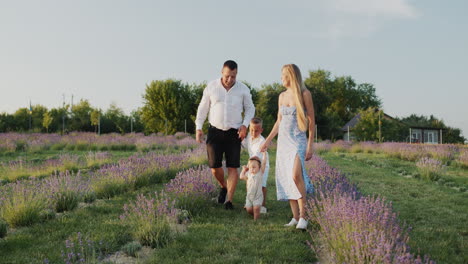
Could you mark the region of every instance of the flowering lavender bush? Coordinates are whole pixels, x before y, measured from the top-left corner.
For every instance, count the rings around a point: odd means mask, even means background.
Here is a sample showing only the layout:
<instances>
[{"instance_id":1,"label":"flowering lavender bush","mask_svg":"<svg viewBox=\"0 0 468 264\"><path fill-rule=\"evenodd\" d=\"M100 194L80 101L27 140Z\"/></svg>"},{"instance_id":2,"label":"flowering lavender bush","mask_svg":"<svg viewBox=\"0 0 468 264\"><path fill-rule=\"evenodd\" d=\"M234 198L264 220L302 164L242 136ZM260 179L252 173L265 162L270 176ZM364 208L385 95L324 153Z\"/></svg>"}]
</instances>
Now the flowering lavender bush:
<instances>
[{"instance_id":1,"label":"flowering lavender bush","mask_svg":"<svg viewBox=\"0 0 468 264\"><path fill-rule=\"evenodd\" d=\"M4 219L10 226L14 227L30 225L41 220L41 212L50 206L50 202L47 198L47 194L44 188L41 188L41 182L36 180L35 181L17 182L8 184L0 188L0 217Z\"/></svg>"},{"instance_id":2,"label":"flowering lavender bush","mask_svg":"<svg viewBox=\"0 0 468 264\"><path fill-rule=\"evenodd\" d=\"M91 168L96 168L102 165L103 164L110 163L112 160L112 154L108 152L89 152L85 157L86 165Z\"/></svg>"},{"instance_id":3,"label":"flowering lavender bush","mask_svg":"<svg viewBox=\"0 0 468 264\"><path fill-rule=\"evenodd\" d=\"M443 172L445 167L442 162L442 161L425 157L417 161L416 165L420 174L423 179L434 181L437 181L440 177Z\"/></svg>"},{"instance_id":4,"label":"flowering lavender bush","mask_svg":"<svg viewBox=\"0 0 468 264\"><path fill-rule=\"evenodd\" d=\"M468 168L468 149L466 148L462 150L461 150L457 159L456 160L456 164L461 167L464 168Z\"/></svg>"},{"instance_id":5,"label":"flowering lavender bush","mask_svg":"<svg viewBox=\"0 0 468 264\"><path fill-rule=\"evenodd\" d=\"M52 176L48 178L44 181L45 188L47 189L50 194L52 205L56 212L60 212L67 211L75 209L78 205L78 203L84 200L85 195L91 192L89 185L89 181L81 176L79 171L76 176L68 171L64 172L61 172Z\"/></svg>"},{"instance_id":6,"label":"flowering lavender bush","mask_svg":"<svg viewBox=\"0 0 468 264\"><path fill-rule=\"evenodd\" d=\"M90 264L94 264L101 263L101 261L105 259L106 256L104 251L102 249L102 242L97 243L89 239L84 238L82 234L79 231L76 235L65 241L65 248L62 253L63 262L67 264L81 263ZM45 259L44 263L49 263L49 261Z\"/></svg>"},{"instance_id":7,"label":"flowering lavender bush","mask_svg":"<svg viewBox=\"0 0 468 264\"><path fill-rule=\"evenodd\" d=\"M175 223L176 216L175 201L171 199L164 192L156 193L155 191L154 195L145 196L141 194L137 196L137 200L132 203L124 205L124 212L120 217L121 221L130 228L132 234L141 244L153 247L158 247L163 246L169 242L172 238L174 232L170 225Z\"/></svg>"},{"instance_id":8,"label":"flowering lavender bush","mask_svg":"<svg viewBox=\"0 0 468 264\"><path fill-rule=\"evenodd\" d=\"M332 144L331 145L330 151L335 152L348 152L352 144L352 143L348 141L339 140Z\"/></svg>"},{"instance_id":9,"label":"flowering lavender bush","mask_svg":"<svg viewBox=\"0 0 468 264\"><path fill-rule=\"evenodd\" d=\"M319 142L314 144L314 152L318 154L321 154L330 151L331 146L329 141L322 141L324 142Z\"/></svg>"},{"instance_id":10,"label":"flowering lavender bush","mask_svg":"<svg viewBox=\"0 0 468 264\"><path fill-rule=\"evenodd\" d=\"M182 171L177 174L175 178L170 181L165 187L166 192L170 194L176 201L176 207L183 209L188 210L192 213L198 213L214 195L218 186L213 181L210 169L206 166L199 166Z\"/></svg>"},{"instance_id":11,"label":"flowering lavender bush","mask_svg":"<svg viewBox=\"0 0 468 264\"><path fill-rule=\"evenodd\" d=\"M397 216L392 210L391 204L379 197L362 196L357 190L355 185L349 183L348 179L336 170L330 167L320 158L314 156L307 164L310 169L310 176L316 190L313 197L307 200L306 212L307 218L318 224L319 230L312 235L314 242L309 244L321 257L332 263L422 263L435 263L426 257L422 259L411 254L407 244L409 239L408 229L402 228Z\"/></svg>"}]
</instances>

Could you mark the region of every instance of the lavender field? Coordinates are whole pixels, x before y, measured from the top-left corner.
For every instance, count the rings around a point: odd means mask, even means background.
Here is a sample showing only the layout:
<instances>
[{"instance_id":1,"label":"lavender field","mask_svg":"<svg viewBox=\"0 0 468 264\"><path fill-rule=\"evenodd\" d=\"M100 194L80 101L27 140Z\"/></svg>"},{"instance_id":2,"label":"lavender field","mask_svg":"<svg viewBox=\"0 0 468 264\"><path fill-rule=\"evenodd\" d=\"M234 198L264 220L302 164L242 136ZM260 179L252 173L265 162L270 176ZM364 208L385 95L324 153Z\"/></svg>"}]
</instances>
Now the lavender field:
<instances>
[{"instance_id":1,"label":"lavender field","mask_svg":"<svg viewBox=\"0 0 468 264\"><path fill-rule=\"evenodd\" d=\"M74 133L69 135L19 134L0 134L0 263L241 263L250 262L283 263L467 263L466 226L468 207L468 156L466 147L453 145L432 146L391 143L378 144L367 142L353 144L342 142L316 144L316 155L306 165L317 192L308 200L307 215L311 224L307 233L282 227L290 215L288 204L276 201L274 172L275 156L272 149L267 204L270 212L255 223L242 209L246 187L239 183L234 201L235 211L226 211L213 200L219 189L206 166L206 151L203 144L197 144L191 136L186 134L145 136L141 134L97 136L89 133ZM246 162L247 154L243 152L242 162Z\"/></svg>"}]
</instances>

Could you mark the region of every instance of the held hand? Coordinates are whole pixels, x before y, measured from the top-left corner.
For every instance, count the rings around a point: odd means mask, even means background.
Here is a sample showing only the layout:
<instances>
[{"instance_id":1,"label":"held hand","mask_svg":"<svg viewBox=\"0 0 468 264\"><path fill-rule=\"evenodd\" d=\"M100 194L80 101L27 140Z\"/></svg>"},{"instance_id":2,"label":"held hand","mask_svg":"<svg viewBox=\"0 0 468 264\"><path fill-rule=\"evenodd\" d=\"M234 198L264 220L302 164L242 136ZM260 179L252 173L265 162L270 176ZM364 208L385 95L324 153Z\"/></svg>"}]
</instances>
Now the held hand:
<instances>
[{"instance_id":1,"label":"held hand","mask_svg":"<svg viewBox=\"0 0 468 264\"><path fill-rule=\"evenodd\" d=\"M245 136L246 138L247 129L243 124L238 130L238 134L241 141L244 140Z\"/></svg>"},{"instance_id":2,"label":"held hand","mask_svg":"<svg viewBox=\"0 0 468 264\"><path fill-rule=\"evenodd\" d=\"M270 143L269 141L265 141L260 147L260 152L266 152L268 149Z\"/></svg>"},{"instance_id":3,"label":"held hand","mask_svg":"<svg viewBox=\"0 0 468 264\"><path fill-rule=\"evenodd\" d=\"M308 146L306 153L305 160L307 161L311 159L313 155L313 151L311 146L310 149Z\"/></svg>"},{"instance_id":4,"label":"held hand","mask_svg":"<svg viewBox=\"0 0 468 264\"><path fill-rule=\"evenodd\" d=\"M196 130L196 140L198 143L202 143L203 137L203 131L201 130Z\"/></svg>"},{"instance_id":5,"label":"held hand","mask_svg":"<svg viewBox=\"0 0 468 264\"><path fill-rule=\"evenodd\" d=\"M246 165L243 165L243 171L247 172L249 169Z\"/></svg>"}]
</instances>

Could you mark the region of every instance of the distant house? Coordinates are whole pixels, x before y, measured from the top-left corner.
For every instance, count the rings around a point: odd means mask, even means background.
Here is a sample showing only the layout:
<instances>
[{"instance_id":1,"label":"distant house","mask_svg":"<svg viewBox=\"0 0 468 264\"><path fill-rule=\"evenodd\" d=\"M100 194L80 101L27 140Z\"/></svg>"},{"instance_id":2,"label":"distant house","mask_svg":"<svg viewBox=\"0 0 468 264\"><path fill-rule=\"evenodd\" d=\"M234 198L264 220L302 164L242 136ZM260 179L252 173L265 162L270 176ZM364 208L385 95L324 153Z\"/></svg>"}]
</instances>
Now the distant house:
<instances>
[{"instance_id":1,"label":"distant house","mask_svg":"<svg viewBox=\"0 0 468 264\"><path fill-rule=\"evenodd\" d=\"M438 144L442 144L442 133L444 129L439 128L423 127L411 126L409 127L410 133L409 142L412 143L417 143Z\"/></svg>"},{"instance_id":2,"label":"distant house","mask_svg":"<svg viewBox=\"0 0 468 264\"><path fill-rule=\"evenodd\" d=\"M411 126L406 124L409 129L409 135L406 142L413 143L439 144L442 144L442 133L445 129L430 127L425 127ZM358 114L343 126L341 130L342 130L344 134L343 139L346 141L355 141L356 138L353 132L354 128L358 122L360 118L360 114ZM396 119L384 113L384 118L388 120L396 120Z\"/></svg>"},{"instance_id":3,"label":"distant house","mask_svg":"<svg viewBox=\"0 0 468 264\"><path fill-rule=\"evenodd\" d=\"M353 131L360 118L360 114L359 113L355 116L341 128L344 134L343 139L346 141L354 141L357 139L356 138ZM383 118L389 120L395 120L394 118L384 113L384 114Z\"/></svg>"}]
</instances>

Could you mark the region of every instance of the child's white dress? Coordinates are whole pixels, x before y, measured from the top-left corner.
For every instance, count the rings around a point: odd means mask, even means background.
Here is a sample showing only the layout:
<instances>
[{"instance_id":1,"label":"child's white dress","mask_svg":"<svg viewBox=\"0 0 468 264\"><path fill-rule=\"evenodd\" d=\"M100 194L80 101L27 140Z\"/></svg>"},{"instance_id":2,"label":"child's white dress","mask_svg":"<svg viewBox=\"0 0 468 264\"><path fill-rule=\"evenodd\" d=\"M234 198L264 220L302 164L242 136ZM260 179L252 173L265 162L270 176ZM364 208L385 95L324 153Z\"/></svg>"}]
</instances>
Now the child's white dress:
<instances>
[{"instance_id":1,"label":"child's white dress","mask_svg":"<svg viewBox=\"0 0 468 264\"><path fill-rule=\"evenodd\" d=\"M247 189L246 202L245 207L261 206L263 202L262 181L263 176L261 172L262 171L260 171L255 174L251 174L249 171L244 174L247 178Z\"/></svg>"}]
</instances>

